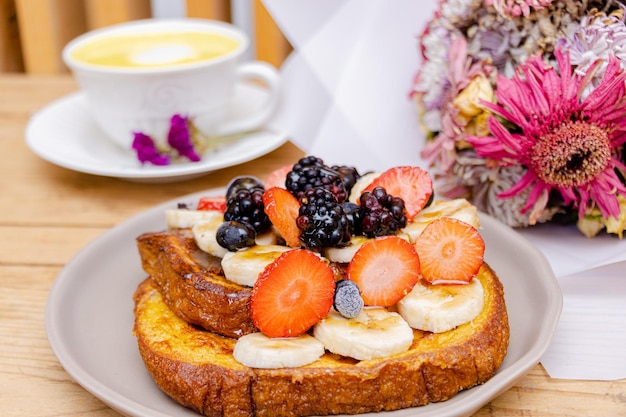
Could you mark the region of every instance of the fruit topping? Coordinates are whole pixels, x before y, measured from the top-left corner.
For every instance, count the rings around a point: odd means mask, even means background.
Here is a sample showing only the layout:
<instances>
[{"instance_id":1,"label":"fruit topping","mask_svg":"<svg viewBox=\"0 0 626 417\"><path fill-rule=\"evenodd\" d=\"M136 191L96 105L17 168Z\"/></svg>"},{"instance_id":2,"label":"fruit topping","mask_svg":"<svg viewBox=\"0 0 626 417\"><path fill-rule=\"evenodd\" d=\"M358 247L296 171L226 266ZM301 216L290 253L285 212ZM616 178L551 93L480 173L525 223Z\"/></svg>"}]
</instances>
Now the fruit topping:
<instances>
[{"instance_id":1,"label":"fruit topping","mask_svg":"<svg viewBox=\"0 0 626 417\"><path fill-rule=\"evenodd\" d=\"M339 165L334 165L330 168L335 171L341 175L343 179L344 186L348 195L349 195L353 187L361 176L356 168L351 166Z\"/></svg>"},{"instance_id":2,"label":"fruit topping","mask_svg":"<svg viewBox=\"0 0 626 417\"><path fill-rule=\"evenodd\" d=\"M251 318L256 327L268 337L292 337L301 335L327 315L332 306L335 289L334 273L324 260L314 253L304 249L295 249L282 254L261 273L252 289L250 301Z\"/></svg>"},{"instance_id":3,"label":"fruit topping","mask_svg":"<svg viewBox=\"0 0 626 417\"><path fill-rule=\"evenodd\" d=\"M471 321L482 311L484 304L484 292L480 280L474 278L469 284L433 285L421 280L416 284L411 292L399 302L397 306L398 312L412 328L435 333L439 333L451 330L460 325Z\"/></svg>"},{"instance_id":4,"label":"fruit topping","mask_svg":"<svg viewBox=\"0 0 626 417\"><path fill-rule=\"evenodd\" d=\"M407 221L404 201L400 197L395 197L387 193L383 187L375 187L370 191L366 191L360 195L360 209L361 233L368 237L375 237L387 235L394 235L397 231L406 226Z\"/></svg>"},{"instance_id":5,"label":"fruit topping","mask_svg":"<svg viewBox=\"0 0 626 417\"><path fill-rule=\"evenodd\" d=\"M263 196L264 210L274 227L285 241L286 244L291 247L298 247L301 245L300 240L300 231L296 223L300 206L299 202L290 192L283 188L273 187L265 192Z\"/></svg>"},{"instance_id":6,"label":"fruit topping","mask_svg":"<svg viewBox=\"0 0 626 417\"><path fill-rule=\"evenodd\" d=\"M364 308L358 316L350 319L343 317L335 311L331 311L327 317L316 325L314 329L314 335L332 353L353 358L359 360L367 360L386 357L403 352L409 349L413 341L413 331L407 323L399 314L379 307Z\"/></svg>"},{"instance_id":7,"label":"fruit topping","mask_svg":"<svg viewBox=\"0 0 626 417\"><path fill-rule=\"evenodd\" d=\"M239 176L232 179L227 186L226 195L225 193L226 199L230 199L233 196L240 191L245 190L249 190L249 191L260 188L263 189L264 187L263 182L256 177L252 176Z\"/></svg>"},{"instance_id":8,"label":"fruit topping","mask_svg":"<svg viewBox=\"0 0 626 417\"><path fill-rule=\"evenodd\" d=\"M199 199L196 210L203 211L218 211L224 213L226 209L226 198L223 196L204 196Z\"/></svg>"},{"instance_id":9,"label":"fruit topping","mask_svg":"<svg viewBox=\"0 0 626 417\"><path fill-rule=\"evenodd\" d=\"M283 253L291 249L285 246L279 245L256 245L239 251L226 253L222 258L221 265L224 275L227 279L240 285L253 287L259 276L267 266Z\"/></svg>"},{"instance_id":10,"label":"fruit topping","mask_svg":"<svg viewBox=\"0 0 626 417\"><path fill-rule=\"evenodd\" d=\"M398 166L385 171L371 182L363 191L370 191L379 186L383 187L387 193L400 198L404 201L407 212L407 217L410 222L419 212L431 202L431 198L433 194L433 187L432 180L428 172L416 166Z\"/></svg>"},{"instance_id":11,"label":"fruit topping","mask_svg":"<svg viewBox=\"0 0 626 417\"><path fill-rule=\"evenodd\" d=\"M349 229L349 221L343 210L341 205L337 200L334 194L324 188L313 188L306 191L301 198L301 204L296 222L297 226L301 231L300 238L301 243L307 248L314 250L319 250L325 247L340 246L348 243L351 236Z\"/></svg>"},{"instance_id":12,"label":"fruit topping","mask_svg":"<svg viewBox=\"0 0 626 417\"><path fill-rule=\"evenodd\" d=\"M344 212L347 217L349 226L349 230L353 236L362 234L361 221L360 207L358 204L346 201L341 204L341 205Z\"/></svg>"},{"instance_id":13,"label":"fruit topping","mask_svg":"<svg viewBox=\"0 0 626 417\"><path fill-rule=\"evenodd\" d=\"M477 229L471 225L455 218L443 217L429 223L415 241L415 246L421 261L421 273L424 279L433 284L446 283L467 283L478 273L484 258L485 244Z\"/></svg>"},{"instance_id":14,"label":"fruit topping","mask_svg":"<svg viewBox=\"0 0 626 417\"><path fill-rule=\"evenodd\" d=\"M398 236L384 236L367 241L359 248L348 265L346 273L346 277L356 283L360 289L365 305L370 306L392 306L409 293L419 279L420 265L420 259L413 245Z\"/></svg>"},{"instance_id":15,"label":"fruit topping","mask_svg":"<svg viewBox=\"0 0 626 417\"><path fill-rule=\"evenodd\" d=\"M223 223L223 215L216 215L211 219L195 223L191 229L196 244L201 250L210 254L221 259L229 251L217 242L217 231Z\"/></svg>"},{"instance_id":16,"label":"fruit topping","mask_svg":"<svg viewBox=\"0 0 626 417\"><path fill-rule=\"evenodd\" d=\"M270 220L264 210L263 196L265 191L264 187L251 177L240 177L238 180L232 183L227 192L227 206L224 215L225 221L235 221L249 224L254 228L257 233L268 230L271 226Z\"/></svg>"},{"instance_id":17,"label":"fruit topping","mask_svg":"<svg viewBox=\"0 0 626 417\"><path fill-rule=\"evenodd\" d=\"M306 365L315 361L321 357L325 351L323 344L313 337L307 334L304 334L298 337L282 338L271 338L259 332L245 335L238 339L233 350L233 356L239 362L247 366L254 368L272 369L290 367L298 367Z\"/></svg>"},{"instance_id":18,"label":"fruit topping","mask_svg":"<svg viewBox=\"0 0 626 417\"><path fill-rule=\"evenodd\" d=\"M344 317L349 318L353 318L358 316L363 308L364 304L358 285L353 281L343 279L336 282L335 292L333 306L335 310Z\"/></svg>"},{"instance_id":19,"label":"fruit topping","mask_svg":"<svg viewBox=\"0 0 626 417\"><path fill-rule=\"evenodd\" d=\"M357 181L352 188L349 195L349 201L354 203L358 203L361 194L375 179L381 175L381 172L375 171L373 172L369 172L362 175Z\"/></svg>"},{"instance_id":20,"label":"fruit topping","mask_svg":"<svg viewBox=\"0 0 626 417\"><path fill-rule=\"evenodd\" d=\"M209 221L216 218L223 220L222 214L216 211L200 210L192 210L185 208L178 208L176 209L167 209L165 212L166 223L169 228L191 228L197 223Z\"/></svg>"},{"instance_id":21,"label":"fruit topping","mask_svg":"<svg viewBox=\"0 0 626 417\"><path fill-rule=\"evenodd\" d=\"M266 189L269 189L274 187L278 187L285 188L286 179L287 175L292 169L293 165L289 164L281 167L277 169L270 173L266 179L264 184Z\"/></svg>"},{"instance_id":22,"label":"fruit topping","mask_svg":"<svg viewBox=\"0 0 626 417\"><path fill-rule=\"evenodd\" d=\"M230 251L235 251L252 246L255 244L256 233L254 229L250 224L233 221L228 221L222 223L218 228L216 234L216 242L222 247Z\"/></svg>"},{"instance_id":23,"label":"fruit topping","mask_svg":"<svg viewBox=\"0 0 626 417\"><path fill-rule=\"evenodd\" d=\"M314 157L306 157L299 160L293 167L291 171L287 174L285 186L296 198L301 199L306 191L313 188L324 188L334 194L338 201L342 202L347 199L348 195L344 185L343 178L338 172L325 165L321 159Z\"/></svg>"}]
</instances>

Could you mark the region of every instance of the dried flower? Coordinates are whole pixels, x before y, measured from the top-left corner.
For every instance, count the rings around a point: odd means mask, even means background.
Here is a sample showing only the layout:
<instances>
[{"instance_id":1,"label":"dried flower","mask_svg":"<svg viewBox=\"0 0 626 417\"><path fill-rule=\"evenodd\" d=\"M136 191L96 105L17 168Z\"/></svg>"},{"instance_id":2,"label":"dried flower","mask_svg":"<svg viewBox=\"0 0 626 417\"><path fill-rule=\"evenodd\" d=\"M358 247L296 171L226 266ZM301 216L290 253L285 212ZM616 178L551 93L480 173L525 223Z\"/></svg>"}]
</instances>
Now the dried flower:
<instances>
[{"instance_id":1,"label":"dried flower","mask_svg":"<svg viewBox=\"0 0 626 417\"><path fill-rule=\"evenodd\" d=\"M173 149L177 151L179 155L188 159L193 162L197 162L201 159L196 150L192 141L190 123L189 118L176 114L171 118L169 131L167 137L167 142Z\"/></svg>"},{"instance_id":2,"label":"dried flower","mask_svg":"<svg viewBox=\"0 0 626 417\"><path fill-rule=\"evenodd\" d=\"M146 163L150 163L154 165L168 165L170 161L169 155L160 153L155 144L152 138L140 132L133 132L134 138L132 145L132 149L136 151L137 157L142 164Z\"/></svg>"},{"instance_id":3,"label":"dried flower","mask_svg":"<svg viewBox=\"0 0 626 417\"><path fill-rule=\"evenodd\" d=\"M421 156L435 169L440 194L449 197L466 196L481 209L513 227L524 227L562 217L574 217L581 232L591 237L603 230L621 237L626 226L626 27L624 23L625 5L617 0L444 0L420 39L423 63L413 85L413 95L428 139Z\"/></svg>"}]
</instances>

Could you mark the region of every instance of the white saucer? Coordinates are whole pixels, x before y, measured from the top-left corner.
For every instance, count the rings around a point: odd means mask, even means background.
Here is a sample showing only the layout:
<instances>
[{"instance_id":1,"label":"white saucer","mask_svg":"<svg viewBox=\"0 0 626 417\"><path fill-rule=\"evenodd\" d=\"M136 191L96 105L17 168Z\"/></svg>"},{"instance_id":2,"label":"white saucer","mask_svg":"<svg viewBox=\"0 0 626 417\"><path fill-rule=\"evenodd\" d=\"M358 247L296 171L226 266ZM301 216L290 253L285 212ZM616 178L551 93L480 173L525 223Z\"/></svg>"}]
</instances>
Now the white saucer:
<instances>
[{"instance_id":1,"label":"white saucer","mask_svg":"<svg viewBox=\"0 0 626 417\"><path fill-rule=\"evenodd\" d=\"M224 144L216 150L207 152L199 162L178 163L166 166L140 165L133 150L124 150L108 139L89 113L83 94L79 92L71 94L51 103L32 116L28 124L25 134L27 144L35 154L52 163L73 170L96 175L113 177L140 182L170 182L183 180L204 175L212 171L249 161L272 151L288 141L286 132L266 131L256 132L228 144ZM242 83L237 86L231 109L227 118L231 117L254 108L264 101L267 91L260 87Z\"/></svg>"}]
</instances>

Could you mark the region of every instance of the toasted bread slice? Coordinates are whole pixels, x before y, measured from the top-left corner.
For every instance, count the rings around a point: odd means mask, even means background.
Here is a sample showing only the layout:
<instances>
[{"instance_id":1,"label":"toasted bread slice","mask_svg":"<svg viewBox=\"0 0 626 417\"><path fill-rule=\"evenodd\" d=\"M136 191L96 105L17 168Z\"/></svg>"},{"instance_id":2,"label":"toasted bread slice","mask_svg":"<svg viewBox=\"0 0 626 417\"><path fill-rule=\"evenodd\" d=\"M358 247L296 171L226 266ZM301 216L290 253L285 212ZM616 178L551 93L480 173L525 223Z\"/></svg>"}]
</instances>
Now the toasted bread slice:
<instances>
[{"instance_id":1,"label":"toasted bread slice","mask_svg":"<svg viewBox=\"0 0 626 417\"><path fill-rule=\"evenodd\" d=\"M248 304L252 288L239 285L225 278L222 271L219 259L199 250L189 229L174 229L169 231L142 234L136 240L143 268L152 278L163 295L164 301L177 316L186 321L222 335L235 338L256 331L255 327L250 318L250 312Z\"/></svg>"},{"instance_id":2,"label":"toasted bread slice","mask_svg":"<svg viewBox=\"0 0 626 417\"><path fill-rule=\"evenodd\" d=\"M299 368L253 369L236 362L232 354L236 339L221 336L188 324L169 309L156 284L149 278L140 284L135 294L135 319L134 332L138 341L139 350L148 370L160 388L177 402L207 416L296 416L363 413L408 408L446 400L463 390L485 382L492 377L504 359L509 341L509 326L502 285L493 271L484 263L478 275L484 288L485 302L483 310L475 319L448 332L436 334L414 330L414 342L407 352L383 359L359 361L327 353L315 362Z\"/></svg>"}]
</instances>

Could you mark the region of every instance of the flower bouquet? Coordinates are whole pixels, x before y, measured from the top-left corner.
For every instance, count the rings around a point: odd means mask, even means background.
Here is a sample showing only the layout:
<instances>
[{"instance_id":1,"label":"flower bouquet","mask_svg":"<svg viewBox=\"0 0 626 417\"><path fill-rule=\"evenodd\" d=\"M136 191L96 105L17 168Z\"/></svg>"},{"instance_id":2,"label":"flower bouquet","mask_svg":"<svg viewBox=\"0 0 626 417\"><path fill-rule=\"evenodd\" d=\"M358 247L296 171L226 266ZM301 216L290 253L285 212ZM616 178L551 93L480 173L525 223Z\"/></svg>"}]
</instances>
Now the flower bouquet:
<instances>
[{"instance_id":1,"label":"flower bouquet","mask_svg":"<svg viewBox=\"0 0 626 417\"><path fill-rule=\"evenodd\" d=\"M524 227L548 221L575 222L581 232L590 237L604 231L622 237L626 224L626 44L625 4L616 0L440 0L439 8L420 37L422 64L413 82L412 95L417 104L420 122L428 133L421 157L429 162L438 183L438 193L450 198L465 196L480 209L512 227Z\"/></svg>"}]
</instances>

